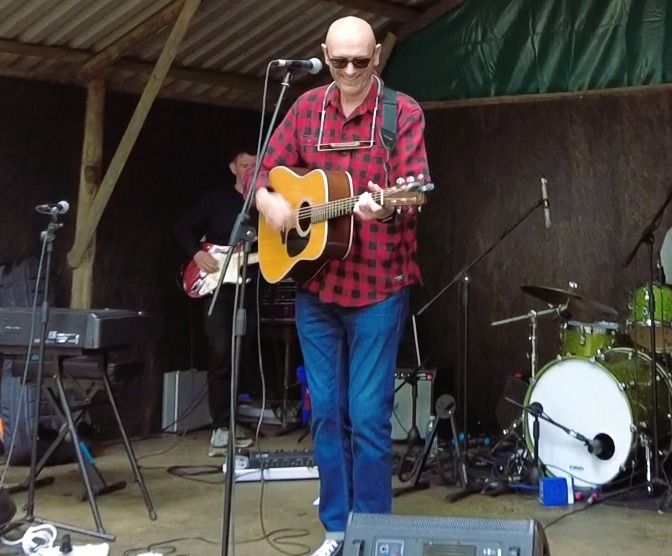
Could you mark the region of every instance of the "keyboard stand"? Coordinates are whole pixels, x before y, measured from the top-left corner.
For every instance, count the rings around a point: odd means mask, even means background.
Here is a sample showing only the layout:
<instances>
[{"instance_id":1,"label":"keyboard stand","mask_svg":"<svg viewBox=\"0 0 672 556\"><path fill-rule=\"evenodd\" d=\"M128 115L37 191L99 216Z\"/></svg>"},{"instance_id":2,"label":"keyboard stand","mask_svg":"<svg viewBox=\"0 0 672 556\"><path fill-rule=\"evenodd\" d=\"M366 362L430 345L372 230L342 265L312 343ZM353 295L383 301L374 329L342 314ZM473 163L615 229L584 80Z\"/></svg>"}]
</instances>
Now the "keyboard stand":
<instances>
[{"instance_id":1,"label":"keyboard stand","mask_svg":"<svg viewBox=\"0 0 672 556\"><path fill-rule=\"evenodd\" d=\"M107 373L108 365L107 352L100 350L89 352L83 357L79 354L65 353L55 348L47 348L48 360L51 364L51 374L44 377L43 390L65 420L57 437L40 460L35 472L36 476L46 464L49 457L64 439L67 433L70 436L85 489L82 498L89 502L97 532L106 534L96 500L96 494L104 494L124 487L125 483L107 484L92 463L92 457L88 462L85 456L90 459L90 454L80 441L76 425L86 409L80 406L72 406L65 390L65 382L84 380L96 381L104 389L112 409L135 480L138 484L151 520L156 520L157 516L119 413ZM71 371L66 371L66 367L72 367ZM56 394L51 390L55 386Z\"/></svg>"}]
</instances>

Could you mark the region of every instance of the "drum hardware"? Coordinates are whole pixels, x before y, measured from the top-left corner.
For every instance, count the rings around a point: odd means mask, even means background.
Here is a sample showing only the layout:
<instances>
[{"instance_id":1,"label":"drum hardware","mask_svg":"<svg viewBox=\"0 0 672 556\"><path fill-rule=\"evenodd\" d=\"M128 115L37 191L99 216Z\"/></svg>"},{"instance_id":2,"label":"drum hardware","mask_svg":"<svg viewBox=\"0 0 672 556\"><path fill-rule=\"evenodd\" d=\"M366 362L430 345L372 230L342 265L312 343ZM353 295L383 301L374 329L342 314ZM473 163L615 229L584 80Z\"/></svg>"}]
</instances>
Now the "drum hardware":
<instances>
[{"instance_id":1,"label":"drum hardware","mask_svg":"<svg viewBox=\"0 0 672 556\"><path fill-rule=\"evenodd\" d=\"M462 396L463 410L464 454L468 456L469 437L468 430L468 391L467 387L468 367L467 355L468 351L468 287L471 281L469 273L473 267L492 251L533 213L538 209L548 207L548 199L540 198L533 202L525 212L513 222L492 242L483 249L472 261L467 264L444 286L413 315L417 317L423 313L440 297L453 286L458 283L462 283L462 314L464 327L461 366L463 392Z\"/></svg>"},{"instance_id":2,"label":"drum hardware","mask_svg":"<svg viewBox=\"0 0 672 556\"><path fill-rule=\"evenodd\" d=\"M537 321L540 316L552 315L561 316L566 308L566 306L557 306L552 308L540 311L531 310L526 314L492 322L491 326L498 326L508 324L522 320L529 319L530 323L530 335L527 337L530 342L530 353L527 355L530 361L531 375L531 380L535 379L538 366L537 338Z\"/></svg>"},{"instance_id":3,"label":"drum hardware","mask_svg":"<svg viewBox=\"0 0 672 556\"><path fill-rule=\"evenodd\" d=\"M558 306L564 306L565 310L563 316L570 318L578 313L599 317L606 315L614 316L618 316L618 311L607 305L588 298L583 295L573 291L547 287L543 286L523 285L520 290L551 305ZM599 320L598 317L592 320Z\"/></svg>"},{"instance_id":4,"label":"drum hardware","mask_svg":"<svg viewBox=\"0 0 672 556\"><path fill-rule=\"evenodd\" d=\"M647 478L647 491L650 495L654 494L655 488L661 485L665 487L666 493L663 502L666 506L670 501L670 494L672 487L665 474L661 472L661 466L659 455L658 407L659 402L658 397L657 364L655 360L657 334L656 325L650 325L648 329L650 338L649 349L654 356L650 362L650 376L653 417L652 421L653 439L652 475ZM655 231L660 224L664 212L672 200L672 189L670 189L664 201L650 222L646 225L632 250L623 263L623 267L628 267L633 261L640 247L647 244L649 274L648 293L648 317L659 315L656 311L656 301L654 287L656 275L656 266L653 248L655 243Z\"/></svg>"}]
</instances>

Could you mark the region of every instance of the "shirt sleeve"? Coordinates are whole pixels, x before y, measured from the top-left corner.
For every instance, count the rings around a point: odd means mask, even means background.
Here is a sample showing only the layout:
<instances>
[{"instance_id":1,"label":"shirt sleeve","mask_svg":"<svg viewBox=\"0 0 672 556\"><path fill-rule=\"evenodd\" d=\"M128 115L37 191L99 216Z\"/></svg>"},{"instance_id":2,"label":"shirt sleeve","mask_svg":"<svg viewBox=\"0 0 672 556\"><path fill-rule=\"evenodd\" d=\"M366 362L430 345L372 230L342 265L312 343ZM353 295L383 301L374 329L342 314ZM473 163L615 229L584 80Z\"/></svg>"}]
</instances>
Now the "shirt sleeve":
<instances>
[{"instance_id":1,"label":"shirt sleeve","mask_svg":"<svg viewBox=\"0 0 672 556\"><path fill-rule=\"evenodd\" d=\"M411 100L411 104L406 106L399 112L397 142L394 155L390 160L390 186L394 186L397 179L401 177L406 178L410 176L416 177L422 173L424 183L428 183L430 180L424 136L425 122L423 111L418 104ZM418 214L414 206L402 211L393 221L399 218L414 220Z\"/></svg>"},{"instance_id":2,"label":"shirt sleeve","mask_svg":"<svg viewBox=\"0 0 672 556\"><path fill-rule=\"evenodd\" d=\"M191 259L200 249L200 240L207 231L210 214L210 209L212 204L210 196L206 194L186 213L178 220L174 228L175 237L187 256Z\"/></svg>"},{"instance_id":3,"label":"shirt sleeve","mask_svg":"<svg viewBox=\"0 0 672 556\"><path fill-rule=\"evenodd\" d=\"M401 110L398 122L398 136L396 148L396 156L392 157L390 178L393 182L400 177L417 176L422 173L425 181L429 181L429 172L424 137L425 121L422 109L416 104L411 104L408 108Z\"/></svg>"}]
</instances>

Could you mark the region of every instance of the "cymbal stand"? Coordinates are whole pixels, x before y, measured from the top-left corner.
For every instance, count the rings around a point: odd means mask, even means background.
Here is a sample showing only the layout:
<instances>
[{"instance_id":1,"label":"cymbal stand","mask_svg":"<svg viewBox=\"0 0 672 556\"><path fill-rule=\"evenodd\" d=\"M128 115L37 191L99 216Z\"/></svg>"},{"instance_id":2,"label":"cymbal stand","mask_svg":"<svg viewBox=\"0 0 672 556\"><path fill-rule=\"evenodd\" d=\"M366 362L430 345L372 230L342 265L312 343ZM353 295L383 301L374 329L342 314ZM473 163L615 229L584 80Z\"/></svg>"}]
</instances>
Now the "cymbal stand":
<instances>
[{"instance_id":1,"label":"cymbal stand","mask_svg":"<svg viewBox=\"0 0 672 556\"><path fill-rule=\"evenodd\" d=\"M468 453L468 409L467 390L468 362L467 358L468 350L468 287L472 280L469 274L470 270L487 255L491 252L510 234L528 218L536 209L548 206L548 199L539 198L518 218L501 233L498 238L479 253L471 262L467 264L423 306L413 316L418 317L428 309L440 297L454 285L459 282L463 282L462 311L464 322L464 328L462 352L462 360L461 371L463 375L462 382L464 391L463 408L463 422L464 454Z\"/></svg>"},{"instance_id":2,"label":"cymbal stand","mask_svg":"<svg viewBox=\"0 0 672 556\"><path fill-rule=\"evenodd\" d=\"M526 314L492 322L491 326L498 326L508 324L522 320L530 319L530 334L528 338L531 345L529 357L530 361L531 379L533 382L536 378L536 374L538 367L538 356L537 345L538 341L537 332L537 323L538 317L549 315L560 315L563 310L563 306L557 306L552 308L540 311L531 310Z\"/></svg>"},{"instance_id":3,"label":"cymbal stand","mask_svg":"<svg viewBox=\"0 0 672 556\"><path fill-rule=\"evenodd\" d=\"M645 228L633 249L623 263L624 267L630 266L641 245L647 244L649 267L649 281L647 286L651 360L652 419L653 446L652 450L653 476L647 479L646 492L651 496L656 496L656 488L663 486L665 490L661 508L666 507L672 502L672 487L665 474L661 472L658 421L658 397L656 349L656 314L655 299L653 287L655 276L655 259L653 249L655 242L655 230L659 227L664 211L672 200L672 189L670 189L666 198L653 218Z\"/></svg>"}]
</instances>

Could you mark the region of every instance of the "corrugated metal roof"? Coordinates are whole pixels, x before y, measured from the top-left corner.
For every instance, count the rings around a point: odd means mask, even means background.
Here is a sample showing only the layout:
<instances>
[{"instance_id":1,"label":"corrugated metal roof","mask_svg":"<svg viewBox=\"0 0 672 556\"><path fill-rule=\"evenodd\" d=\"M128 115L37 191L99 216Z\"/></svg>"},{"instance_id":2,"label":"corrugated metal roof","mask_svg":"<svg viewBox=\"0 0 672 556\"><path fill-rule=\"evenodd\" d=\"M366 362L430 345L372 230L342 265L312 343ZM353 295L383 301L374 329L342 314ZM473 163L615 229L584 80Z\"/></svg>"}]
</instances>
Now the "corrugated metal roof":
<instances>
[{"instance_id":1,"label":"corrugated metal roof","mask_svg":"<svg viewBox=\"0 0 672 556\"><path fill-rule=\"evenodd\" d=\"M356 15L369 20L381 41L388 31L398 29L434 5L448 0L270 0L203 0L189 28L161 92L162 96L193 101L258 109L267 62L276 58L302 59L321 55L319 45L331 20L347 15ZM165 9L179 9L182 0L0 0L0 75L6 75L65 82L78 82L78 71L89 58L114 44L132 30ZM105 75L109 88L140 93L164 46L172 25L168 24L164 29L134 44L111 67ZM302 78L292 89L298 89L315 83L315 78Z\"/></svg>"}]
</instances>

